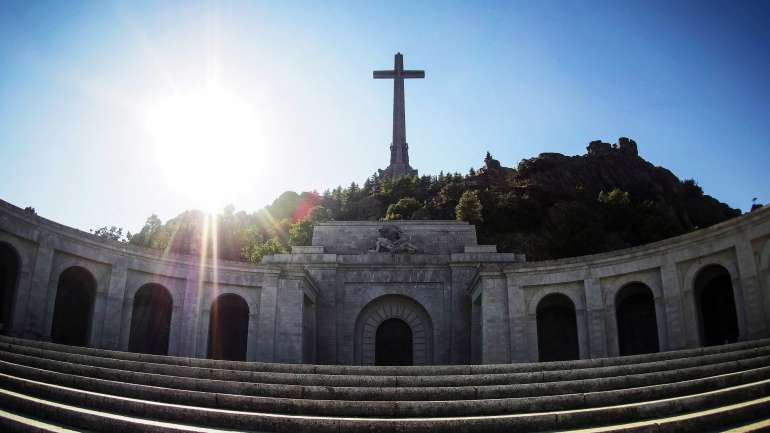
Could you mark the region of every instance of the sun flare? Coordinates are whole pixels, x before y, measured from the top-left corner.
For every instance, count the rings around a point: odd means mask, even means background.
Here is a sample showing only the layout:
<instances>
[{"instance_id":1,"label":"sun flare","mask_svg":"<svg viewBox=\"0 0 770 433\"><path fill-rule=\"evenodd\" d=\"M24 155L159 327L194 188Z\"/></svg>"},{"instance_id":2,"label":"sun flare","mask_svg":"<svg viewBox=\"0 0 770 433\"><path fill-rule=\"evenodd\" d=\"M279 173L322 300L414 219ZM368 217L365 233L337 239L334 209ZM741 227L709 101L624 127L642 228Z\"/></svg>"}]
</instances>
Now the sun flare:
<instances>
[{"instance_id":1,"label":"sun flare","mask_svg":"<svg viewBox=\"0 0 770 433\"><path fill-rule=\"evenodd\" d=\"M260 161L265 159L265 129L259 122L259 116L255 109L232 93L220 88L210 88L202 90L176 94L157 100L147 106L145 114L146 129L151 139L151 149L160 168L174 189L193 198L200 207L209 211L220 210L232 197L223 195L246 190L259 169Z\"/></svg>"}]
</instances>

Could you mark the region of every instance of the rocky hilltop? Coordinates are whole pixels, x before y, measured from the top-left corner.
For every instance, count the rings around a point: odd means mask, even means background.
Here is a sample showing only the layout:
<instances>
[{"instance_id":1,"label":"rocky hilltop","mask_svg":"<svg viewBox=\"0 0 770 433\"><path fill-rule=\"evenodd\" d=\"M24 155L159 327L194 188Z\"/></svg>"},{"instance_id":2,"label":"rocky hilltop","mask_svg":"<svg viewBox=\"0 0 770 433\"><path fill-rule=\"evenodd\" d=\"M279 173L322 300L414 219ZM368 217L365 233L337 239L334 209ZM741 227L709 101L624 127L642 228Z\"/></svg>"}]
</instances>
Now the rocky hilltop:
<instances>
[{"instance_id":1,"label":"rocky hilltop","mask_svg":"<svg viewBox=\"0 0 770 433\"><path fill-rule=\"evenodd\" d=\"M668 169L654 165L640 157L636 141L622 137L614 144L597 141L590 142L585 155L567 156L557 153L544 153L534 158L522 160L515 169L504 167L494 160L487 162L474 179L483 190L506 190L505 195L493 194L487 199L498 199L499 205L488 201L490 207L503 209L482 225L487 242L502 236L505 249L519 249L529 252L532 258L551 258L599 252L646 243L715 224L741 214L740 210L734 209L704 193L694 180L681 180ZM505 222L506 216L513 221Z\"/></svg>"}]
</instances>

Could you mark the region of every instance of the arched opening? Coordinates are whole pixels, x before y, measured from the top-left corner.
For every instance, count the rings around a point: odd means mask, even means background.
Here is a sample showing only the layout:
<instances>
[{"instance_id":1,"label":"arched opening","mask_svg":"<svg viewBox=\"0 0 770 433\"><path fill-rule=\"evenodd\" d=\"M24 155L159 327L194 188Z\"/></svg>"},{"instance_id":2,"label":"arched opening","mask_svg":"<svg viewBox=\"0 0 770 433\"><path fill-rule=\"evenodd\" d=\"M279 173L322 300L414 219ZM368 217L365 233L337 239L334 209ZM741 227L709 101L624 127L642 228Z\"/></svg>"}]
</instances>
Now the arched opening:
<instances>
[{"instance_id":1,"label":"arched opening","mask_svg":"<svg viewBox=\"0 0 770 433\"><path fill-rule=\"evenodd\" d=\"M411 328L402 320L395 318L384 320L377 329L375 341L375 365L388 366L404 366L413 365L413 338Z\"/></svg>"},{"instance_id":2,"label":"arched opening","mask_svg":"<svg viewBox=\"0 0 770 433\"><path fill-rule=\"evenodd\" d=\"M248 333L249 309L248 305L242 297L235 294L223 294L218 297L212 305L210 316L209 331L208 358L239 361L246 361Z\"/></svg>"},{"instance_id":3,"label":"arched opening","mask_svg":"<svg viewBox=\"0 0 770 433\"><path fill-rule=\"evenodd\" d=\"M618 331L618 342L620 355L630 355L659 352L659 342L654 297L650 288L643 283L635 282L622 287L616 297L616 319Z\"/></svg>"},{"instance_id":4,"label":"arched opening","mask_svg":"<svg viewBox=\"0 0 770 433\"><path fill-rule=\"evenodd\" d=\"M718 265L710 265L701 270L695 280L694 292L698 308L701 342L705 346L719 345L738 341L739 333L732 281L730 273L723 267Z\"/></svg>"},{"instance_id":5,"label":"arched opening","mask_svg":"<svg viewBox=\"0 0 770 433\"><path fill-rule=\"evenodd\" d=\"M579 347L576 314L574 304L565 294L551 294L544 297L537 306L537 326L539 361L555 361L579 359Z\"/></svg>"},{"instance_id":6,"label":"arched opening","mask_svg":"<svg viewBox=\"0 0 770 433\"><path fill-rule=\"evenodd\" d=\"M52 324L51 335L52 341L56 343L78 346L87 346L89 336L96 290L96 283L91 273L84 268L75 266L69 268L62 272L59 278Z\"/></svg>"},{"instance_id":7,"label":"arched opening","mask_svg":"<svg viewBox=\"0 0 770 433\"><path fill-rule=\"evenodd\" d=\"M146 284L137 291L134 297L129 344L129 351L143 353L164 355L168 354L168 346L173 303L171 295L166 288L158 284Z\"/></svg>"},{"instance_id":8,"label":"arched opening","mask_svg":"<svg viewBox=\"0 0 770 433\"><path fill-rule=\"evenodd\" d=\"M10 330L11 324L13 305L15 301L16 288L20 266L20 262L19 257L15 249L10 245L6 243L0 243L0 333L5 334Z\"/></svg>"}]
</instances>

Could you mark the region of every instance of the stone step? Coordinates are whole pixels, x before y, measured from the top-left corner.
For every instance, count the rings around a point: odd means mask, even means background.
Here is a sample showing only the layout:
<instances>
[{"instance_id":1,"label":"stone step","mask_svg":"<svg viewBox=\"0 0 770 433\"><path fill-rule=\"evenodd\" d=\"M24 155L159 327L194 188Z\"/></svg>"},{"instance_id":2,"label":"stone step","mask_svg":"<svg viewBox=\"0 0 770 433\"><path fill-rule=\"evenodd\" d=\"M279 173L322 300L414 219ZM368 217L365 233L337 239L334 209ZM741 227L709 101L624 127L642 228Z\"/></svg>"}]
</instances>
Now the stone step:
<instances>
[{"instance_id":1,"label":"stone step","mask_svg":"<svg viewBox=\"0 0 770 433\"><path fill-rule=\"evenodd\" d=\"M766 366L770 363L767 355L736 360L732 359L724 362L661 372L559 382L487 386L435 387L428 388L328 387L270 384L259 384L243 382L212 380L132 372L50 360L5 352L0 352L0 360L73 375L91 377L121 382L128 382L161 387L233 394L276 397L326 399L373 400L435 400L521 397L584 392L592 390L607 390L673 382L700 378Z\"/></svg>"},{"instance_id":2,"label":"stone step","mask_svg":"<svg viewBox=\"0 0 770 433\"><path fill-rule=\"evenodd\" d=\"M693 413L697 416L679 422L678 426L689 430L694 425L711 428L734 424L739 421L761 418L770 408L770 379L686 396L636 403L575 410L467 417L419 418L390 419L386 418L325 417L222 410L168 404L95 393L32 381L29 390L36 388L35 394L30 395L0 388L0 406L14 413L40 418L55 423L80 428L112 432L156 432L207 431L198 426L209 426L221 429L240 429L246 427L260 431L279 432L311 431L340 433L365 431L370 432L496 432L543 431L610 426L660 418L672 418ZM47 400L49 396L55 396L67 404ZM683 431L675 428L666 431ZM670 425L677 427L674 420Z\"/></svg>"},{"instance_id":3,"label":"stone step","mask_svg":"<svg viewBox=\"0 0 770 433\"><path fill-rule=\"evenodd\" d=\"M19 365L70 375L158 387L213 393L245 395L264 397L327 400L407 401L420 400L459 400L528 397L620 389L684 381L770 366L770 354L762 354L763 349L750 349L742 352L719 355L729 357L722 362L664 371L607 377L538 383L482 386L434 387L346 387L269 384L203 379L180 376L154 374L91 366L86 363L70 363L8 352L0 352L0 370L7 370ZM759 352L760 356L750 356ZM16 374L23 374L16 369Z\"/></svg>"},{"instance_id":4,"label":"stone step","mask_svg":"<svg viewBox=\"0 0 770 433\"><path fill-rule=\"evenodd\" d=\"M751 433L770 432L770 417L762 420L746 424L726 430L724 433ZM766 416L770 416L770 411L764 414Z\"/></svg>"},{"instance_id":5,"label":"stone step","mask_svg":"<svg viewBox=\"0 0 770 433\"><path fill-rule=\"evenodd\" d=\"M263 397L205 392L140 385L66 374L0 361L0 387L17 392L58 400L53 394L42 394L50 388L38 385L39 382L97 393L165 403L224 409L275 413L332 416L385 417L434 417L487 415L575 409L641 402L654 399L670 398L699 393L770 379L770 366L671 383L613 390L529 397L442 401L373 401L298 399Z\"/></svg>"},{"instance_id":6,"label":"stone step","mask_svg":"<svg viewBox=\"0 0 770 433\"><path fill-rule=\"evenodd\" d=\"M483 386L521 384L577 380L602 377L625 376L682 369L700 365L731 361L770 354L770 346L753 347L692 357L625 365L568 369L525 373L506 373L475 375L411 376L377 376L274 373L256 371L230 370L142 362L64 352L23 345L0 343L0 353L13 353L95 367L179 377L189 377L203 379L272 384L343 387L419 387L423 388L434 387Z\"/></svg>"},{"instance_id":7,"label":"stone step","mask_svg":"<svg viewBox=\"0 0 770 433\"><path fill-rule=\"evenodd\" d=\"M0 409L0 431L6 433L14 433L18 432L31 433L78 433L83 430L76 430L42 421L32 418L23 416L9 412Z\"/></svg>"},{"instance_id":8,"label":"stone step","mask_svg":"<svg viewBox=\"0 0 770 433\"><path fill-rule=\"evenodd\" d=\"M678 350L639 355L567 361L480 365L451 365L398 367L292 364L230 361L143 354L92 348L63 345L47 342L4 336L0 336L0 343L21 345L66 353L79 354L146 363L178 365L211 369L236 370L260 372L327 375L394 376L427 376L520 373L572 369L581 369L635 364L686 358L758 347L770 346L770 339L761 339L701 348Z\"/></svg>"}]
</instances>

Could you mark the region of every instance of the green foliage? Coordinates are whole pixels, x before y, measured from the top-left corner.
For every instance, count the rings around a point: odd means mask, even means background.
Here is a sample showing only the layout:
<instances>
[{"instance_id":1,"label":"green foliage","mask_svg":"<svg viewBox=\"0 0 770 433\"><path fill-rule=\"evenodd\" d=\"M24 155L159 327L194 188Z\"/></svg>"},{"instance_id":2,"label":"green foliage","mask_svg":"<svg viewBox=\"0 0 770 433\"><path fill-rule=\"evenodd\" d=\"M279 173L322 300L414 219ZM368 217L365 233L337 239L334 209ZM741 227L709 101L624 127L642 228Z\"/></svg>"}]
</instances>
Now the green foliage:
<instances>
[{"instance_id":1,"label":"green foliage","mask_svg":"<svg viewBox=\"0 0 770 433\"><path fill-rule=\"evenodd\" d=\"M623 191L619 188L615 186L608 194L603 190L599 192L598 199L599 203L614 205L619 206L624 206L629 205L631 201L629 193Z\"/></svg>"},{"instance_id":2,"label":"green foliage","mask_svg":"<svg viewBox=\"0 0 770 433\"><path fill-rule=\"evenodd\" d=\"M258 242L245 246L242 252L242 257L247 261L254 263L260 263L263 257L276 254L284 253L288 252L288 249L278 238L274 237L262 242Z\"/></svg>"},{"instance_id":3,"label":"green foliage","mask_svg":"<svg viewBox=\"0 0 770 433\"><path fill-rule=\"evenodd\" d=\"M418 210L422 205L415 199L411 197L401 199L396 203L389 206L386 212L385 219L388 220L392 220L411 219L414 212Z\"/></svg>"},{"instance_id":4,"label":"green foliage","mask_svg":"<svg viewBox=\"0 0 770 433\"><path fill-rule=\"evenodd\" d=\"M123 228L119 228L115 226L111 226L109 227L105 226L98 229L91 231L94 235L104 239L107 239L120 242L128 242L128 239L132 237L129 231L125 236L123 233Z\"/></svg>"},{"instance_id":5,"label":"green foliage","mask_svg":"<svg viewBox=\"0 0 770 433\"><path fill-rule=\"evenodd\" d=\"M456 210L456 220L466 221L475 224L483 222L482 211L482 205L480 201L478 191L465 191L460 198Z\"/></svg>"},{"instance_id":6,"label":"green foliage","mask_svg":"<svg viewBox=\"0 0 770 433\"><path fill-rule=\"evenodd\" d=\"M302 246L311 244L313 232L313 222L309 220L302 220L293 224L290 228L288 237L290 246Z\"/></svg>"},{"instance_id":7,"label":"green foliage","mask_svg":"<svg viewBox=\"0 0 770 433\"><path fill-rule=\"evenodd\" d=\"M151 215L137 234L126 237L131 244L166 250L172 253L216 256L221 259L259 262L266 255L285 252L289 245L311 244L314 223L332 220L383 220L458 219L476 224L480 242L498 244L500 251L525 253L530 261L588 254L652 242L723 221L741 213L706 195L694 180L680 181L667 170L653 166L640 158L610 161L613 157L598 159L589 156L567 157L552 153L522 161L516 170L504 167L487 152L483 167L469 170L467 175L441 172L433 176L405 176L394 179L373 174L360 185L354 182L347 187L339 187L323 192L284 192L268 206L253 213L238 211L232 206L226 207L220 215L210 216L195 210L187 211L163 223L157 215ZM105 227L97 231L99 235L111 238L120 237L119 229Z\"/></svg>"}]
</instances>

